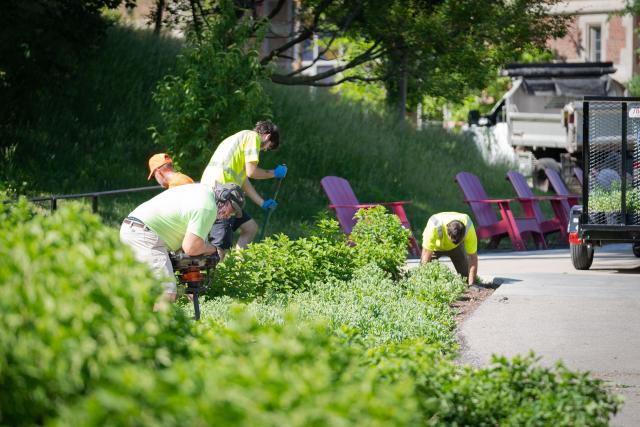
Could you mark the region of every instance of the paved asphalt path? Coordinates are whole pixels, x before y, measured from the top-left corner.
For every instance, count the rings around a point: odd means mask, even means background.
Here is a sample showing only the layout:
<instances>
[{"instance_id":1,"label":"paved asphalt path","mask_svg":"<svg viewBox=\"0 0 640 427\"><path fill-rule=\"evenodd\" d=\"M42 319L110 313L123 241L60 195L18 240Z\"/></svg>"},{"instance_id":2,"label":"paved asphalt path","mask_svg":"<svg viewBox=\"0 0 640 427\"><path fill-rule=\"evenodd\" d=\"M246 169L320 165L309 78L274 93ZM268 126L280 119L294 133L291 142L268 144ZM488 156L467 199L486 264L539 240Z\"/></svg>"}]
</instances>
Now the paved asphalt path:
<instances>
[{"instance_id":1,"label":"paved asphalt path","mask_svg":"<svg viewBox=\"0 0 640 427\"><path fill-rule=\"evenodd\" d=\"M458 334L462 347L462 361L478 366L488 364L492 354L508 356L525 355L532 349L541 359L540 363L550 366L560 359L569 369L587 371L608 382L614 392L624 396L626 401L621 411L610 423L614 426L640 426L640 258L634 257L630 244L617 244L596 248L593 266L587 272L573 269L568 248L539 251L487 253L479 255L479 274L484 280L491 279L502 285L487 299L483 302L459 328Z\"/></svg>"}]
</instances>

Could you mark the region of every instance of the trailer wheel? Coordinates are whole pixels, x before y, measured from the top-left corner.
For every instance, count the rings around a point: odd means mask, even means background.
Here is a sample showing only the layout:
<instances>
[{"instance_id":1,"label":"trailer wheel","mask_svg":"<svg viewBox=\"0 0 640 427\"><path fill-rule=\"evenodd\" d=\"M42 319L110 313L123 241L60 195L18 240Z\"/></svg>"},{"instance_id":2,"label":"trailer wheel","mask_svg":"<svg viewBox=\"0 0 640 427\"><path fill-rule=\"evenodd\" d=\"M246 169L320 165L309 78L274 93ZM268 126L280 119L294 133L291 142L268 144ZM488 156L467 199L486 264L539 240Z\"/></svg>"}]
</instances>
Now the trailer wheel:
<instances>
[{"instance_id":1,"label":"trailer wheel","mask_svg":"<svg viewBox=\"0 0 640 427\"><path fill-rule=\"evenodd\" d=\"M633 246L633 253L635 256L640 258L640 243L635 243Z\"/></svg>"},{"instance_id":2,"label":"trailer wheel","mask_svg":"<svg viewBox=\"0 0 640 427\"><path fill-rule=\"evenodd\" d=\"M594 251L593 247L585 244L570 244L571 252L571 257L572 263L575 269L580 270L587 270L591 267L593 260L594 255Z\"/></svg>"},{"instance_id":3,"label":"trailer wheel","mask_svg":"<svg viewBox=\"0 0 640 427\"><path fill-rule=\"evenodd\" d=\"M546 192L549 188L549 182L546 175L545 171L546 167L552 169L559 173L560 173L561 169L561 164L552 158L541 158L536 160L536 164L532 176L532 181L533 187Z\"/></svg>"}]
</instances>

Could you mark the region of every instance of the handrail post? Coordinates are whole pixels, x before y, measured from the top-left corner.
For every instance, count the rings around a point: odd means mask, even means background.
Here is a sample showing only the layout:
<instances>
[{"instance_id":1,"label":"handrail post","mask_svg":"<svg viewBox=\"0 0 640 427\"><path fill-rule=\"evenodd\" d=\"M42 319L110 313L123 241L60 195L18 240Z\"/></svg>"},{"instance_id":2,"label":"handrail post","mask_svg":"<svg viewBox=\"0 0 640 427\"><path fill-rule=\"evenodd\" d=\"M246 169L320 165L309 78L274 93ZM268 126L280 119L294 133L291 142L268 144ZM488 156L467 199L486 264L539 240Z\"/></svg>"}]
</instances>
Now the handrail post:
<instances>
[{"instance_id":1,"label":"handrail post","mask_svg":"<svg viewBox=\"0 0 640 427\"><path fill-rule=\"evenodd\" d=\"M51 212L54 213L57 208L57 198L53 197L51 199Z\"/></svg>"},{"instance_id":2,"label":"handrail post","mask_svg":"<svg viewBox=\"0 0 640 427\"><path fill-rule=\"evenodd\" d=\"M92 209L93 213L97 214L98 212L98 197L97 195L93 195L92 198Z\"/></svg>"}]
</instances>

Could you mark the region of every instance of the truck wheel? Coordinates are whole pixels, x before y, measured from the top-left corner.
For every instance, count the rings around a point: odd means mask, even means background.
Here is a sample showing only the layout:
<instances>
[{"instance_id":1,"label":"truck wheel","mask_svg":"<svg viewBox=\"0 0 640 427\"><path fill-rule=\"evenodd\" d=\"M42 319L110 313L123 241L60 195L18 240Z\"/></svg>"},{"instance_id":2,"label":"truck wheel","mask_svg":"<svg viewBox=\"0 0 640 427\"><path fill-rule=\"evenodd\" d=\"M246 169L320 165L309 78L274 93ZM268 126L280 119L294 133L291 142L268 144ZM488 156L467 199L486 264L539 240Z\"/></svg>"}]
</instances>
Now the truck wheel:
<instances>
[{"instance_id":1,"label":"truck wheel","mask_svg":"<svg viewBox=\"0 0 640 427\"><path fill-rule=\"evenodd\" d=\"M585 244L570 244L571 252L571 257L572 263L575 269L580 270L588 270L591 266L593 261L594 253L594 248Z\"/></svg>"},{"instance_id":2,"label":"truck wheel","mask_svg":"<svg viewBox=\"0 0 640 427\"><path fill-rule=\"evenodd\" d=\"M633 246L633 253L635 256L640 258L640 243L635 243Z\"/></svg>"},{"instance_id":3,"label":"truck wheel","mask_svg":"<svg viewBox=\"0 0 640 427\"><path fill-rule=\"evenodd\" d=\"M552 169L559 173L560 173L561 169L561 164L552 158L539 158L536 162L532 176L532 182L534 187L542 191L548 191L549 187L549 182L546 175L545 171L546 167Z\"/></svg>"}]
</instances>

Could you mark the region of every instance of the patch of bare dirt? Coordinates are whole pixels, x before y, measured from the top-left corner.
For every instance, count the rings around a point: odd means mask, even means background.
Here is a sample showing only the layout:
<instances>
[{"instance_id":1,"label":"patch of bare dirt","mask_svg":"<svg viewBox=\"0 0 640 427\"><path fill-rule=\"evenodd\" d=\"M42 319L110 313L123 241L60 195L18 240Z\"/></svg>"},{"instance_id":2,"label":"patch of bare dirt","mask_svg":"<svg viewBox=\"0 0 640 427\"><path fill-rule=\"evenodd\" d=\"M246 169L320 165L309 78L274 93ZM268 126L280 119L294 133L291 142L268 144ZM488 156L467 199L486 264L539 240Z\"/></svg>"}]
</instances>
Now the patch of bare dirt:
<instances>
[{"instance_id":1,"label":"patch of bare dirt","mask_svg":"<svg viewBox=\"0 0 640 427\"><path fill-rule=\"evenodd\" d=\"M466 291L459 300L452 304L452 306L456 312L455 319L458 327L472 314L474 310L494 292L498 285L490 284L482 284L480 285L475 285L468 287Z\"/></svg>"}]
</instances>

